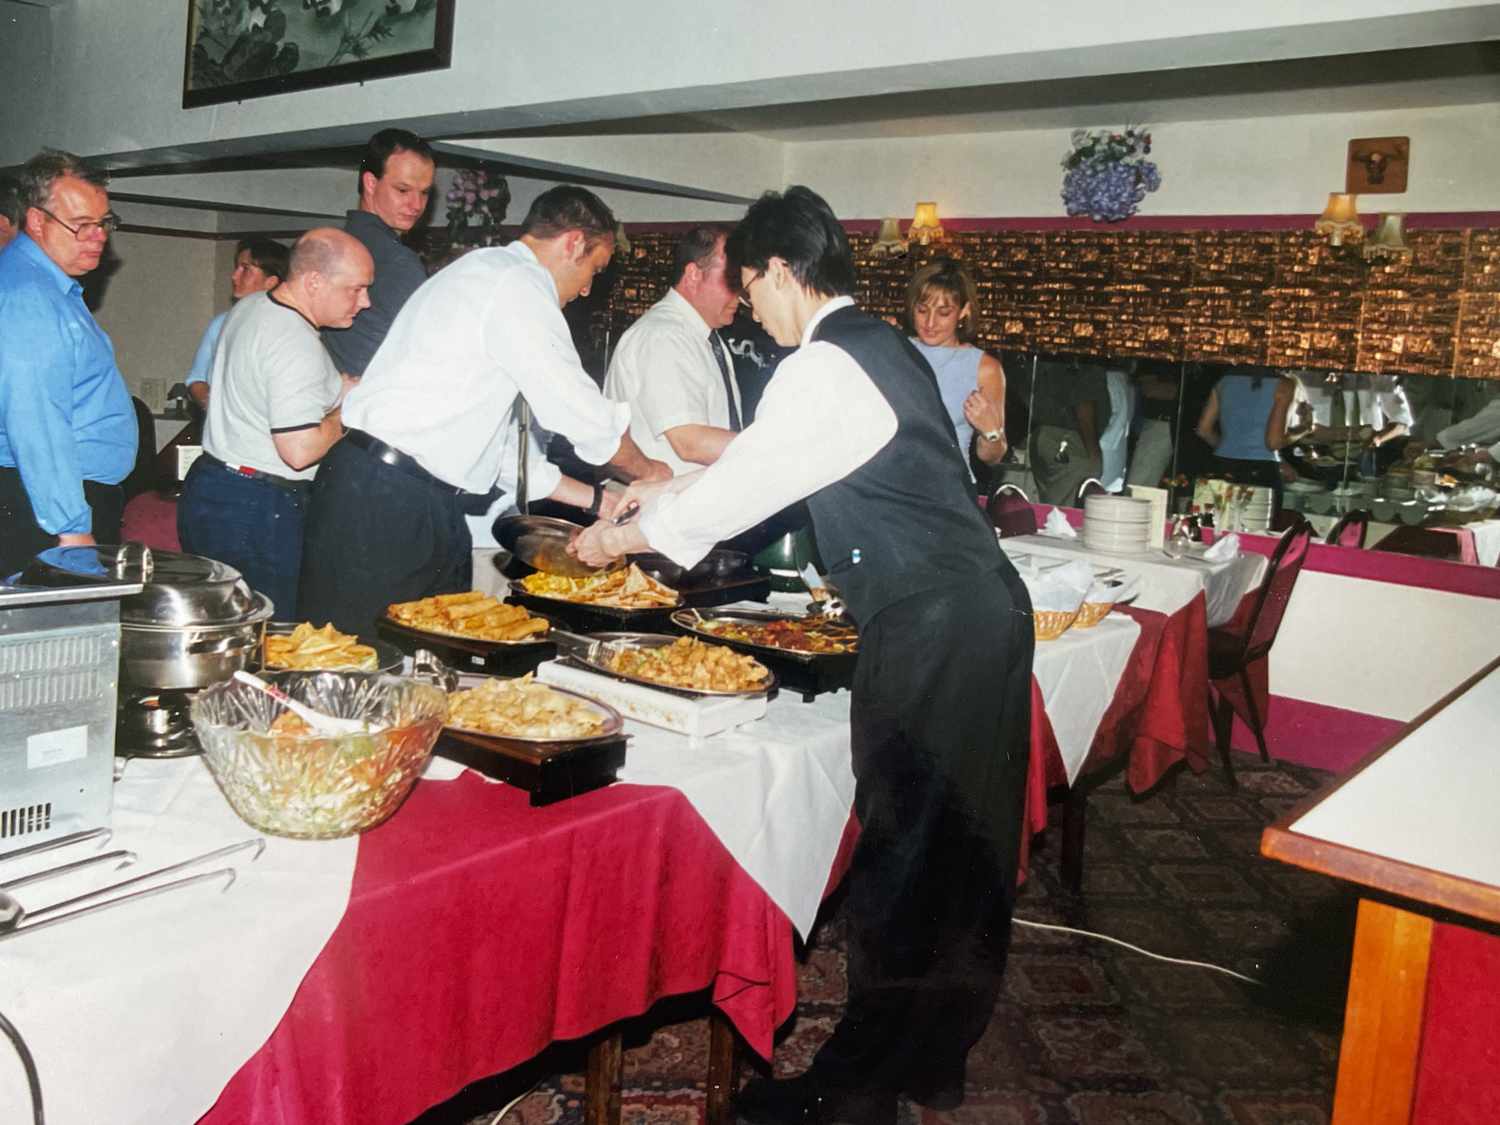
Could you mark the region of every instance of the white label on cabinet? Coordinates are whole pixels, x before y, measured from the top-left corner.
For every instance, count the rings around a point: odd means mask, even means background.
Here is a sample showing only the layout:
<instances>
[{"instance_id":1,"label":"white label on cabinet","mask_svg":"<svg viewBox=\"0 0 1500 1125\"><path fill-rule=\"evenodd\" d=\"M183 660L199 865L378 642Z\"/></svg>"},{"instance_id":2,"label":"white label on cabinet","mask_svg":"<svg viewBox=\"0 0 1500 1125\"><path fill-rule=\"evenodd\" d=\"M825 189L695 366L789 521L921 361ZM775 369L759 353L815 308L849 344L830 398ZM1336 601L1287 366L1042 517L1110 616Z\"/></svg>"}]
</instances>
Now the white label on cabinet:
<instances>
[{"instance_id":1,"label":"white label on cabinet","mask_svg":"<svg viewBox=\"0 0 1500 1125\"><path fill-rule=\"evenodd\" d=\"M88 747L88 726L77 726L33 735L27 738L27 769L43 768L85 758Z\"/></svg>"}]
</instances>

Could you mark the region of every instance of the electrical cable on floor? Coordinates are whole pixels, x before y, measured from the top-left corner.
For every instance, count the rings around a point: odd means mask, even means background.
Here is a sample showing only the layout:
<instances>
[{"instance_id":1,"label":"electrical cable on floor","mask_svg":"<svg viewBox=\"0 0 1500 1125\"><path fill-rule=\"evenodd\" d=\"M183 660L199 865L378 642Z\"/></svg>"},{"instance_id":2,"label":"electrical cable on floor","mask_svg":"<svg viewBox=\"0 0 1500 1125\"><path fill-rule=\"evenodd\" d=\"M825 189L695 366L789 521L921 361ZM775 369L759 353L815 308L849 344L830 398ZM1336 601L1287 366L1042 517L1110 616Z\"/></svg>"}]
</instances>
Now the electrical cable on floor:
<instances>
[{"instance_id":1,"label":"electrical cable on floor","mask_svg":"<svg viewBox=\"0 0 1500 1125\"><path fill-rule=\"evenodd\" d=\"M33 1125L44 1125L44 1115L41 1088L38 1074L32 1054L20 1032L3 1013L0 1013L0 1030L12 1043L21 1061L26 1077L32 1108Z\"/></svg>"},{"instance_id":2,"label":"electrical cable on floor","mask_svg":"<svg viewBox=\"0 0 1500 1125\"><path fill-rule=\"evenodd\" d=\"M1213 963L1158 954L1109 935L1067 926L1038 922L1017 917L1012 919L1015 925L1083 936L1111 943L1153 959L1169 963L1209 969L1260 987L1266 987L1264 982L1225 967Z\"/></svg>"},{"instance_id":3,"label":"electrical cable on floor","mask_svg":"<svg viewBox=\"0 0 1500 1125\"><path fill-rule=\"evenodd\" d=\"M523 1100L535 1091L541 1084L540 1080L514 1098L496 1113L489 1121L488 1125L499 1125L502 1119Z\"/></svg>"}]
</instances>

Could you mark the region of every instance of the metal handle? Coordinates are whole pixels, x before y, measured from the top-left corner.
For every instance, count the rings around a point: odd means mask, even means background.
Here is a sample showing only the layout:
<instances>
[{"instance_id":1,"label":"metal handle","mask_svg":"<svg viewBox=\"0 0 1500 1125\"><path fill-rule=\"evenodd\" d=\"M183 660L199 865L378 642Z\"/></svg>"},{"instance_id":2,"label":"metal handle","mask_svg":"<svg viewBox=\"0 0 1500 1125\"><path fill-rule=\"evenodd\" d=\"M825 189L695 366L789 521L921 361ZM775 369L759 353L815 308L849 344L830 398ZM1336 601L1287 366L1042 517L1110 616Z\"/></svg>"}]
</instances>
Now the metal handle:
<instances>
[{"instance_id":1,"label":"metal handle","mask_svg":"<svg viewBox=\"0 0 1500 1125\"><path fill-rule=\"evenodd\" d=\"M221 892L228 890L235 880L236 874L233 868L223 868L195 875L138 891L37 922L29 924L24 923L19 927L8 932L0 932L0 942L50 926L61 924L77 917L112 908L126 902L156 896L183 887L222 878L226 880Z\"/></svg>"},{"instance_id":2,"label":"metal handle","mask_svg":"<svg viewBox=\"0 0 1500 1125\"><path fill-rule=\"evenodd\" d=\"M53 913L84 902L104 897L115 891L142 883L163 875L169 874L210 861L220 859L251 847L256 848L255 855L249 859L252 863L265 851L266 843L264 837L254 837L206 853L135 876L89 892L36 909L27 911L26 918L33 918Z\"/></svg>"},{"instance_id":3,"label":"metal handle","mask_svg":"<svg viewBox=\"0 0 1500 1125\"><path fill-rule=\"evenodd\" d=\"M413 677L427 680L449 693L458 690L459 681L457 672L449 668L433 651L419 647L413 655Z\"/></svg>"},{"instance_id":4,"label":"metal handle","mask_svg":"<svg viewBox=\"0 0 1500 1125\"><path fill-rule=\"evenodd\" d=\"M0 854L0 862L16 859L39 854L95 839L100 839L102 844L112 837L112 829L102 827L84 831L76 832Z\"/></svg>"},{"instance_id":5,"label":"metal handle","mask_svg":"<svg viewBox=\"0 0 1500 1125\"><path fill-rule=\"evenodd\" d=\"M132 541L121 545L118 549L115 556L115 567L116 577L123 578L129 561L129 550L133 547L139 547L141 554L141 583L150 583L154 569L154 559L150 547L143 543Z\"/></svg>"},{"instance_id":6,"label":"metal handle","mask_svg":"<svg viewBox=\"0 0 1500 1125\"><path fill-rule=\"evenodd\" d=\"M262 642L261 638L255 634L231 633L224 636L190 642L186 647L186 652L191 655L216 654L226 654L241 649L258 647Z\"/></svg>"},{"instance_id":7,"label":"metal handle","mask_svg":"<svg viewBox=\"0 0 1500 1125\"><path fill-rule=\"evenodd\" d=\"M136 861L137 857L133 851L123 849L106 852L13 879L0 884L0 890L9 890L107 862L119 860L116 869L123 869Z\"/></svg>"}]
</instances>

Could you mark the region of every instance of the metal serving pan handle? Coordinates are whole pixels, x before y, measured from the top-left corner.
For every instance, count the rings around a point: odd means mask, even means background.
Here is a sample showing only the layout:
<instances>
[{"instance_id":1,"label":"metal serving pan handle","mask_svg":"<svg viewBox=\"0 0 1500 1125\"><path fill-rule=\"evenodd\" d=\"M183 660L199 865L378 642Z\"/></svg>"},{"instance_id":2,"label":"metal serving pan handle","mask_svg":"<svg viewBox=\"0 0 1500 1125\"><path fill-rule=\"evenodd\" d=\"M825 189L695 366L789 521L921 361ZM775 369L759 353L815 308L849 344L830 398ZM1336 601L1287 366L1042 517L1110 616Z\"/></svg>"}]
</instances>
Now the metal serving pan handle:
<instances>
[{"instance_id":1,"label":"metal serving pan handle","mask_svg":"<svg viewBox=\"0 0 1500 1125\"><path fill-rule=\"evenodd\" d=\"M143 584L150 582L154 571L154 560L150 547L143 543L131 541L121 545L115 554L115 567L116 577L123 578L129 563L129 554L132 547L139 548L141 553L140 580Z\"/></svg>"}]
</instances>

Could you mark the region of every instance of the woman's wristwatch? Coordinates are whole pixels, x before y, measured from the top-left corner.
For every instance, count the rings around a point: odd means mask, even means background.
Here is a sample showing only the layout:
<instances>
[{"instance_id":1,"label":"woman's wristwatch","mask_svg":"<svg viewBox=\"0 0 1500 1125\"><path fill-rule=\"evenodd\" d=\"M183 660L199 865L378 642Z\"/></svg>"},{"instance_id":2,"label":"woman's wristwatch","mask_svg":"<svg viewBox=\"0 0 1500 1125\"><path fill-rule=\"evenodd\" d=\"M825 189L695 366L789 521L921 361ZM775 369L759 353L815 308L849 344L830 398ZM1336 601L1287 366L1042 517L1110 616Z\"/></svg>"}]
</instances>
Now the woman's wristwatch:
<instances>
[{"instance_id":1,"label":"woman's wristwatch","mask_svg":"<svg viewBox=\"0 0 1500 1125\"><path fill-rule=\"evenodd\" d=\"M1004 438L1003 432L999 430L990 430L981 432L981 437L986 441L993 443L1003 442Z\"/></svg>"}]
</instances>

